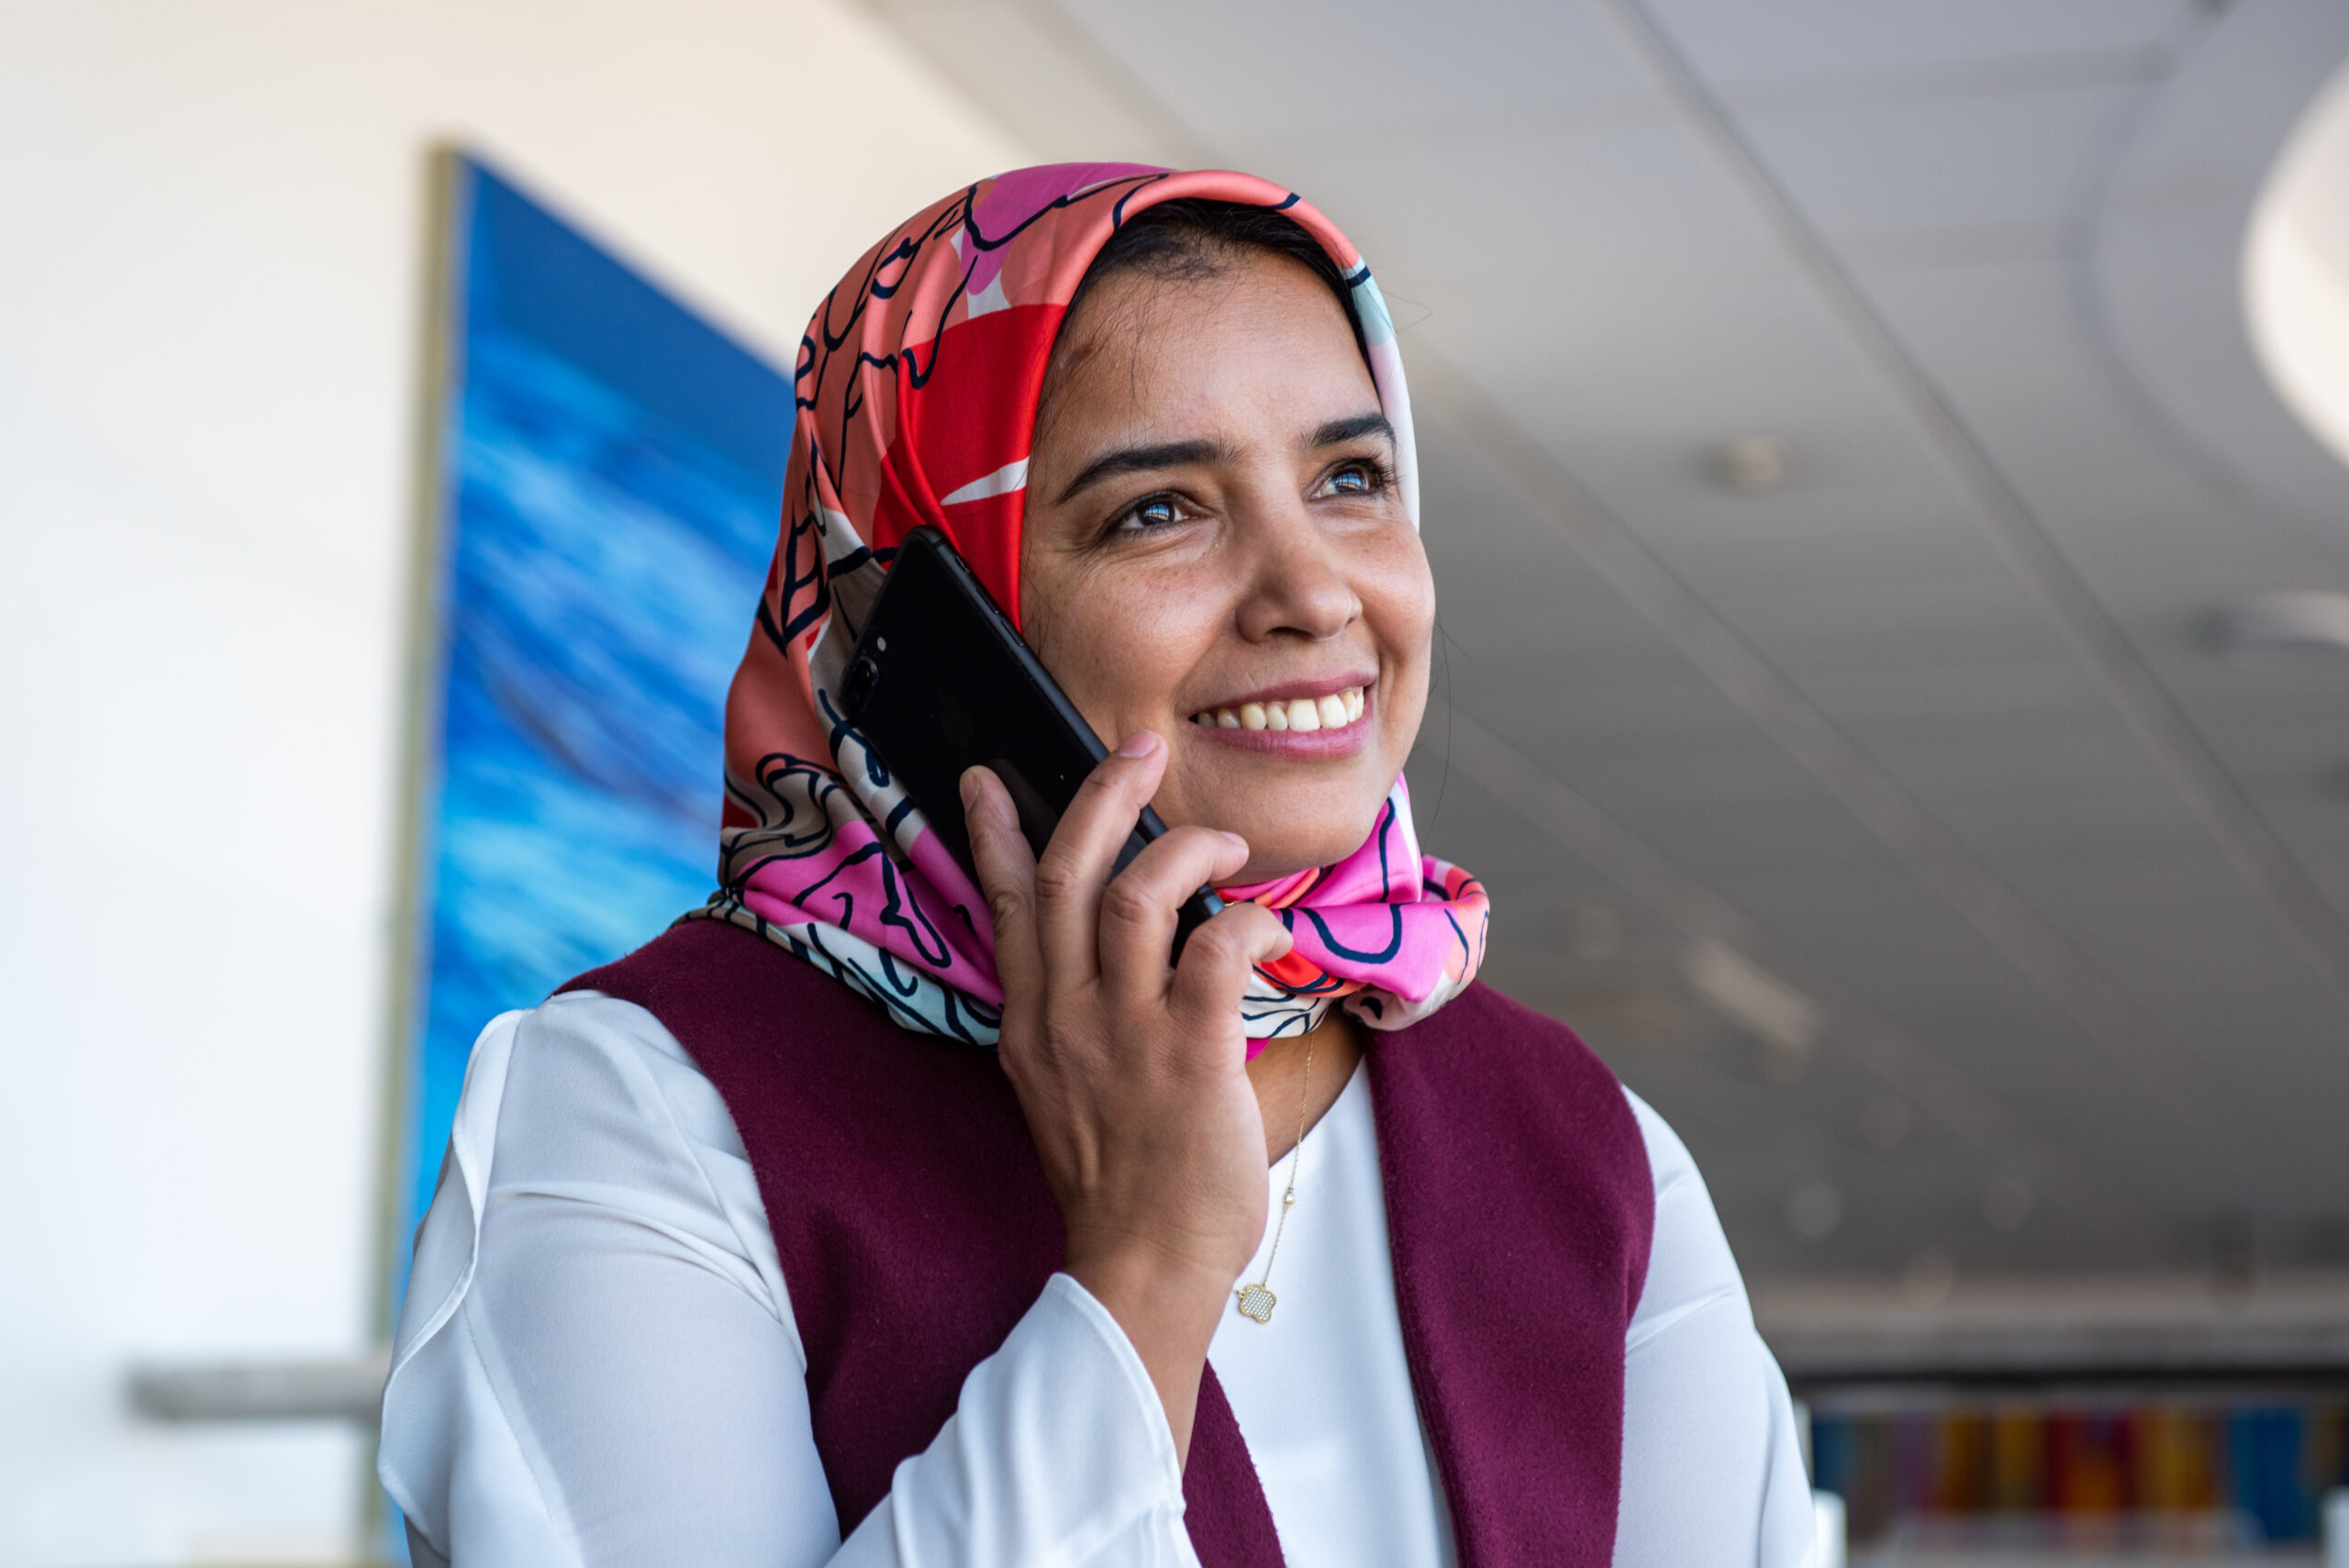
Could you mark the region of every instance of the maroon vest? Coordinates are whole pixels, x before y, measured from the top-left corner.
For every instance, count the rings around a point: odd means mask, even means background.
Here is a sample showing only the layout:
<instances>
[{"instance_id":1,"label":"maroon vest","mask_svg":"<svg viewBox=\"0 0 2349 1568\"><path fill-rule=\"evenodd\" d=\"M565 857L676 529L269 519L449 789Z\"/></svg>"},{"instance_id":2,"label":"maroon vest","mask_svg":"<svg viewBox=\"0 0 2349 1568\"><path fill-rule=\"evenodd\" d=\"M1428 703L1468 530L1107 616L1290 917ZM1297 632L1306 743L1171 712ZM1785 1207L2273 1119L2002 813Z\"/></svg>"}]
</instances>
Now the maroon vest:
<instances>
[{"instance_id":1,"label":"maroon vest","mask_svg":"<svg viewBox=\"0 0 2349 1568\"><path fill-rule=\"evenodd\" d=\"M643 1006L672 1031L722 1094L754 1168L806 1353L815 1439L845 1533L887 1494L896 1462L927 1448L955 1407L964 1376L999 1346L1062 1262L1063 1231L1014 1095L990 1051L901 1029L850 988L755 934L713 920L686 921L623 960L569 983ZM1644 1282L1653 1217L1653 1190L1642 1139L1615 1078L1566 1029L1477 984L1424 1023L1374 1036L1367 1054L1406 1357L1465 1568L1605 1568L1611 1559L1620 1480L1626 1330ZM1230 1407L1211 1369L1205 1372L1184 1482L1188 1529L1204 1568L1271 1568L1283 1561L1273 1521Z\"/></svg>"}]
</instances>

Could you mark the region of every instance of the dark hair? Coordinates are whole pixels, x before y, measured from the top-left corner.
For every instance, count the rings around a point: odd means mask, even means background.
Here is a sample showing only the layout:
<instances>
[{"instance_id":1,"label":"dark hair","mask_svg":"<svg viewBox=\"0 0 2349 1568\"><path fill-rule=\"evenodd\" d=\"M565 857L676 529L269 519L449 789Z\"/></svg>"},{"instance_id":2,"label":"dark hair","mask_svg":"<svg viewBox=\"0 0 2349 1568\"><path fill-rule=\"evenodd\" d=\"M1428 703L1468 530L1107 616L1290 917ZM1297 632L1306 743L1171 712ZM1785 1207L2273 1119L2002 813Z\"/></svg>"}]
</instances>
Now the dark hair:
<instances>
[{"instance_id":1,"label":"dark hair","mask_svg":"<svg viewBox=\"0 0 2349 1568\"><path fill-rule=\"evenodd\" d=\"M1121 224L1092 261L1073 295L1063 321L1072 320L1089 292L1105 277L1129 271L1170 283L1207 281L1224 274L1235 261L1252 250L1296 261L1323 283L1339 304L1367 362L1367 351L1351 286L1333 258L1312 235L1287 215L1271 208L1201 198L1177 198L1149 206Z\"/></svg>"}]
</instances>

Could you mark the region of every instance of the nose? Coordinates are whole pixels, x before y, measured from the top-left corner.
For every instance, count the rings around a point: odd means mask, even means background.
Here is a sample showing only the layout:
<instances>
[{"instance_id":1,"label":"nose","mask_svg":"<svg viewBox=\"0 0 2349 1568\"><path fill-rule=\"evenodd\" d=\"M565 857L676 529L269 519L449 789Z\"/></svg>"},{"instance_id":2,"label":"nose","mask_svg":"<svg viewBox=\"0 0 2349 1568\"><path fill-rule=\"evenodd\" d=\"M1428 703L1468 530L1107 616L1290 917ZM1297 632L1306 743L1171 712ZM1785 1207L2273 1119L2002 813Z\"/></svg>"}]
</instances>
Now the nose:
<instances>
[{"instance_id":1,"label":"nose","mask_svg":"<svg viewBox=\"0 0 2349 1568\"><path fill-rule=\"evenodd\" d=\"M1289 494L1249 506L1240 519L1250 557L1249 587L1238 611L1239 630L1251 642L1291 638L1319 642L1337 636L1360 617L1364 606L1346 572L1343 554L1337 541L1315 520L1306 501Z\"/></svg>"}]
</instances>

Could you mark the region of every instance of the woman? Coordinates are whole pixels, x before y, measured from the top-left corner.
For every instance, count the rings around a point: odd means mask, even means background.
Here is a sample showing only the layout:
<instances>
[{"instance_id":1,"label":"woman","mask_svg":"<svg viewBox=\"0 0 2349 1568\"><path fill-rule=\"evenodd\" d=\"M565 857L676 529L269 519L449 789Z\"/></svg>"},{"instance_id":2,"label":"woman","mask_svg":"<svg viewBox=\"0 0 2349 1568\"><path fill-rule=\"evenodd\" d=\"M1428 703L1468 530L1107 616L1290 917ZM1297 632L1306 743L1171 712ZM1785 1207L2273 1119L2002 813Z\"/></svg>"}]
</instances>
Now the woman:
<instances>
[{"instance_id":1,"label":"woman","mask_svg":"<svg viewBox=\"0 0 2349 1568\"><path fill-rule=\"evenodd\" d=\"M1486 903L1474 877L1418 852L1400 772L1424 706L1433 613L1400 359L1375 284L1342 235L1286 191L1233 173L1060 165L982 181L885 238L824 302L804 341L783 539L729 706L722 888L699 917L482 1036L417 1254L385 1403L382 1471L419 1562L496 1563L1758 1563L1790 1568L1808 1554L1810 1514L1788 1407L1698 1178L1674 1136L1564 1029L1475 984ZM1035 860L1000 782L978 769L963 781L975 887L836 713L844 657L897 540L923 523L948 532L1096 729L1119 742ZM1176 906L1209 881L1231 902L1167 964ZM1120 873L1112 860L1146 802L1174 828Z\"/></svg>"}]
</instances>

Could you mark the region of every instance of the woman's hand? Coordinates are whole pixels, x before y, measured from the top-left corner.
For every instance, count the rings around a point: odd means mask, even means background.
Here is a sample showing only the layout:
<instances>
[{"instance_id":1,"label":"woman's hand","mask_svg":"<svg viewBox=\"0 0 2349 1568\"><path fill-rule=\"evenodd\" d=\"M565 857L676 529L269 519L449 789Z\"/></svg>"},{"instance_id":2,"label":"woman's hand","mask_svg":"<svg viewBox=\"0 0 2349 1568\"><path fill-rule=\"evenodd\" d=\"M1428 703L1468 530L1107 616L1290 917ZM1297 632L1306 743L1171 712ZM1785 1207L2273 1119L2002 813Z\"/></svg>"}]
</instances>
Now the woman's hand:
<instances>
[{"instance_id":1,"label":"woman's hand","mask_svg":"<svg viewBox=\"0 0 2349 1568\"><path fill-rule=\"evenodd\" d=\"M1260 1244L1267 1203L1264 1124L1247 1073L1240 1005L1252 965L1287 951L1290 937L1275 917L1257 905L1235 904L1191 934L1177 967L1168 966L1179 906L1201 885L1239 873L1249 849L1237 836L1192 826L1173 828L1111 879L1114 862L1158 784L1168 756L1163 740L1146 730L1132 736L1090 774L1039 861L1032 856L1003 784L984 768L967 773L962 789L976 868L988 900L1005 999L999 1051L1067 1227L1066 1270L1116 1317L1150 1371L1181 1455L1186 1456L1202 1367L1233 1282Z\"/></svg>"}]
</instances>

